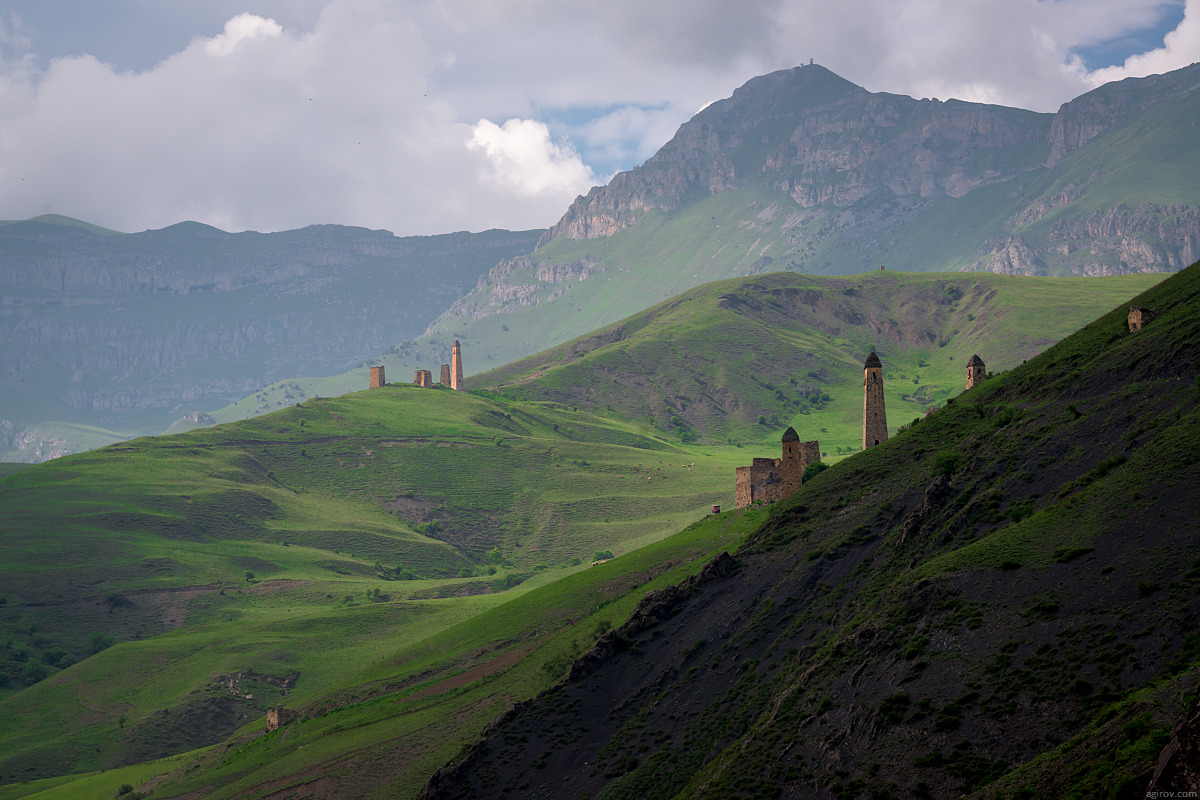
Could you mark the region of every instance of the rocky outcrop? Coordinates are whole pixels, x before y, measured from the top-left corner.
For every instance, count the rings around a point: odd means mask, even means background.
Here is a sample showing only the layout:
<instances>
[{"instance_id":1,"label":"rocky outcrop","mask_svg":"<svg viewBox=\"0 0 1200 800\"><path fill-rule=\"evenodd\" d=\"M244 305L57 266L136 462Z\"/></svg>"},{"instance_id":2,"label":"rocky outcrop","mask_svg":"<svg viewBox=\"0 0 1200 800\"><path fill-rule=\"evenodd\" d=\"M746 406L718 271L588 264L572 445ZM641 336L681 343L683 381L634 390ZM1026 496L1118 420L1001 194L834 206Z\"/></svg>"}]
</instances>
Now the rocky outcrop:
<instances>
[{"instance_id":1,"label":"rocky outcrop","mask_svg":"<svg viewBox=\"0 0 1200 800\"><path fill-rule=\"evenodd\" d=\"M1190 91L1200 85L1200 64L1194 64L1186 68L1164 75L1153 75L1141 78L1131 78L1102 86L1063 105L1054 116L1049 133L1050 152L1045 165L1052 167L1073 151L1078 150L1108 130L1135 114L1163 101L1166 96L1178 91Z\"/></svg>"},{"instance_id":2,"label":"rocky outcrop","mask_svg":"<svg viewBox=\"0 0 1200 800\"><path fill-rule=\"evenodd\" d=\"M1045 246L1035 247L1019 234L991 238L962 269L1026 275L1061 274L1065 271L1075 275L1098 276L1180 270L1200 259L1200 209L1185 204L1163 205L1144 203L1133 209L1121 204L1078 217L1059 219L1048 229ZM1068 187L1059 194L1057 199L1037 203L1012 219L1035 222L1056 204L1067 204L1072 193Z\"/></svg>"},{"instance_id":3,"label":"rocky outcrop","mask_svg":"<svg viewBox=\"0 0 1200 800\"><path fill-rule=\"evenodd\" d=\"M559 236L578 239L606 237L632 225L649 209L674 210L692 190L714 193L737 188L748 175L765 176L772 186L805 208L825 204L847 207L874 195L928 197L939 193L955 198L1040 165L1036 159L1011 157L1006 162L985 158L978 167L972 158L976 153L1019 149L1047 137L1050 115L974 103L921 100L895 95L870 93L816 65L777 72L750 81L728 99L714 104L680 127L674 138L642 167L616 176L607 187L598 187L574 203L559 223L543 238L543 243ZM751 140L765 146L763 157L733 156Z\"/></svg>"}]
</instances>

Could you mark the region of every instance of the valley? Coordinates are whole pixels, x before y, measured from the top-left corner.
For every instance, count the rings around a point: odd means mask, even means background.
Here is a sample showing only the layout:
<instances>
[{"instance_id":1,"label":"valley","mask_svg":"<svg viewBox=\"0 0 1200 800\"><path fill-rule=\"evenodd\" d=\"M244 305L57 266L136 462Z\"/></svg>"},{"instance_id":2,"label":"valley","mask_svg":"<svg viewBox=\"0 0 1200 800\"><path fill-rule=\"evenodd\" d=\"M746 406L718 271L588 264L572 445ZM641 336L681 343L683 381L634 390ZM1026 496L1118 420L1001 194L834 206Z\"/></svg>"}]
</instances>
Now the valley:
<instances>
[{"instance_id":1,"label":"valley","mask_svg":"<svg viewBox=\"0 0 1200 800\"><path fill-rule=\"evenodd\" d=\"M647 162L580 197L550 230L412 237L330 224L270 234L226 232L194 222L128 235L56 215L0 224L0 459L0 482L0 800L579 797L594 798L1134 798L1190 785L1171 748L1200 735L1200 572L1194 487L1200 483L1200 220L1194 127L1200 66L1102 86L1051 113L870 92L814 64L764 75L701 110ZM777 458L786 428L819 443L821 462L797 492L770 505L735 508L734 471L757 458ZM863 359L873 351L881 363L889 437L863 451ZM437 373L461 340L467 390L411 384L414 369ZM986 363L979 385L963 385L972 355ZM1131 303L1152 310L1140 331L1126 322ZM390 384L367 388L371 366L384 366Z\"/></svg>"}]
</instances>

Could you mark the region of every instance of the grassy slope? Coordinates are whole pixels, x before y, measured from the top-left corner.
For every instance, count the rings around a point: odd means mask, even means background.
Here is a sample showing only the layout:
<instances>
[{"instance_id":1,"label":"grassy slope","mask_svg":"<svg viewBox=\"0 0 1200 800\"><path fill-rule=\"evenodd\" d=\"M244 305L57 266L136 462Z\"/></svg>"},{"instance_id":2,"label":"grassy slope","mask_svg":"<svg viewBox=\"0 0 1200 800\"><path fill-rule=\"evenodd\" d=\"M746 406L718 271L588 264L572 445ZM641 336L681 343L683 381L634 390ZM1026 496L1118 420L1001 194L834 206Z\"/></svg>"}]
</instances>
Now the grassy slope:
<instances>
[{"instance_id":1,"label":"grassy slope","mask_svg":"<svg viewBox=\"0 0 1200 800\"><path fill-rule=\"evenodd\" d=\"M322 706L331 687L361 683L344 665L378 666L372 681L387 675L393 637L426 642L425 674L473 664L497 637L471 640L473 649L431 647L445 632L486 612L509 616L508 599L571 572L568 560L607 546L619 554L678 529L713 502L731 503L731 467L758 453L730 448L677 448L646 434L643 428L560 405L395 386L346 398L313 401L257 420L169 437L141 440L23 471L5 482L7 586L15 587L1 618L12 645L6 665L10 691L20 688L21 665L59 648L84 657L96 632L122 642L1 702L12 735L8 779L119 763L197 746L260 715L269 704ZM678 305L675 319L646 321L671 342L695 336ZM496 545L512 564L493 577L478 574L481 556ZM508 593L440 600L434 597L501 588L507 574L532 578ZM460 731L452 725L443 734L459 742L495 716L494 701ZM381 582L374 562L413 569L420 581ZM29 738L24 718L34 710L61 723ZM444 748L404 774L413 786L449 752ZM887 274L862 281L923 285L939 279ZM510 638L519 642L551 627L535 620ZM418 533L420 523L437 522L442 542ZM234 687L256 700L231 699L227 676L241 674ZM122 591L129 603L108 608L104 595ZM286 694L270 682L300 673ZM757 329L787 322L777 308ZM121 682L131 663L145 680ZM402 685L417 674L395 672L390 681ZM376 588L385 594L379 603L362 597ZM770 288L789 275L756 279ZM1025 307L1064 298L1023 299ZM395 502L407 520L380 507ZM273 757L252 768L257 781ZM544 684L526 676L522 692ZM1052 286L1014 281L1010 293L1022 286ZM710 548L689 554L690 566ZM498 631L494 616L482 631ZM471 577L453 578L465 566Z\"/></svg>"},{"instance_id":2,"label":"grassy slope","mask_svg":"<svg viewBox=\"0 0 1200 800\"><path fill-rule=\"evenodd\" d=\"M732 467L746 457L735 448L679 449L625 424L548 403L517 403L501 398L397 386L341 398L316 401L242 423L127 443L21 470L1 486L4 605L0 610L5 701L0 701L5 780L101 767L208 744L287 697L296 702L312 699L346 676L346 663L372 665L395 649L391 637L418 641L504 602L509 585L531 588L573 571L572 558L589 562L597 549L624 553L684 527L715 503L732 503ZM48 678L25 689L26 669L42 661ZM382 581L379 569L409 569L416 580ZM488 550L499 548L505 563L488 576ZM246 673L233 697L227 676ZM32 711L43 723L30 737Z\"/></svg>"},{"instance_id":3,"label":"grassy slope","mask_svg":"<svg viewBox=\"0 0 1200 800\"><path fill-rule=\"evenodd\" d=\"M473 378L474 383L519 399L550 399L649 422L668 432L718 441L770 443L781 427L793 424L805 439L818 439L829 458L859 450L861 443L861 363L872 347L886 364L889 417L893 431L962 390L967 359L978 352L992 370L1006 370L1029 358L1086 322L1160 280L1162 276L1123 276L1113 279L1037 279L990 275L896 273L885 270L841 279L779 273L707 284L594 333Z\"/></svg>"},{"instance_id":4,"label":"grassy slope","mask_svg":"<svg viewBox=\"0 0 1200 800\"><path fill-rule=\"evenodd\" d=\"M1140 333L1128 333L1119 308L1043 354L957 398L954 404L880 446L835 465L779 506L741 552L736 574L657 612L660 624L620 630L618 649L597 672L548 693L495 729L429 797L555 794L567 780L572 792L606 798L800 796L869 797L1141 797L1173 723L1196 706L1200 681L1200 569L1194 496L1200 474L1200 369L1192 344L1200 333L1200 264L1137 299L1163 314ZM590 729L563 748L558 730ZM931 479L940 472L953 478L944 486Z\"/></svg>"}]
</instances>

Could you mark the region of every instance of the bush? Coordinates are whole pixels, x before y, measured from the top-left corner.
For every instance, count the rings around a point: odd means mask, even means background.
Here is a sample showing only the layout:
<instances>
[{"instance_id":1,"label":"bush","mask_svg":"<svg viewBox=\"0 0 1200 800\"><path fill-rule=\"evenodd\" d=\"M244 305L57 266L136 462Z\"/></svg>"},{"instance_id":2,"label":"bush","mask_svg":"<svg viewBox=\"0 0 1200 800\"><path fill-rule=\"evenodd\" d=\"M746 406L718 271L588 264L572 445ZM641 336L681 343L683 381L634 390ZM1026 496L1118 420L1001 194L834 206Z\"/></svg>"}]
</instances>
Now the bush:
<instances>
[{"instance_id":1,"label":"bush","mask_svg":"<svg viewBox=\"0 0 1200 800\"><path fill-rule=\"evenodd\" d=\"M32 660L27 661L21 672L21 679L27 686L32 685L44 679L49 674L46 668L40 661Z\"/></svg>"},{"instance_id":2,"label":"bush","mask_svg":"<svg viewBox=\"0 0 1200 800\"><path fill-rule=\"evenodd\" d=\"M945 451L934 456L932 467L932 474L936 477L940 476L949 479L958 471L961 461L961 455L953 451Z\"/></svg>"},{"instance_id":3,"label":"bush","mask_svg":"<svg viewBox=\"0 0 1200 800\"><path fill-rule=\"evenodd\" d=\"M808 465L805 469L802 475L802 483L806 483L828 468L828 465L820 461L818 461Z\"/></svg>"},{"instance_id":4,"label":"bush","mask_svg":"<svg viewBox=\"0 0 1200 800\"><path fill-rule=\"evenodd\" d=\"M92 654L98 653L114 645L115 641L114 637L106 634L97 632L92 634L89 640L89 644Z\"/></svg>"},{"instance_id":5,"label":"bush","mask_svg":"<svg viewBox=\"0 0 1200 800\"><path fill-rule=\"evenodd\" d=\"M610 550L595 551L593 558L593 561L601 561L611 559L615 557Z\"/></svg>"}]
</instances>

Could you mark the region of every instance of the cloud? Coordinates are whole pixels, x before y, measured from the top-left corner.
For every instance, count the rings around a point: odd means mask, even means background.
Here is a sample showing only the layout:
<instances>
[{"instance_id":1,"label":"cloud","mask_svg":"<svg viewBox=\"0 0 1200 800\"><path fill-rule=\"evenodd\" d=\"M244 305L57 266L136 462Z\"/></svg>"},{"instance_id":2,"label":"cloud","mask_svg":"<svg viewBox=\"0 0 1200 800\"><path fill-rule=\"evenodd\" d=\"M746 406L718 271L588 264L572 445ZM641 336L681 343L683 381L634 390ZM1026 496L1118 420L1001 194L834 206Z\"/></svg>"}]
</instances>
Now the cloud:
<instances>
[{"instance_id":1,"label":"cloud","mask_svg":"<svg viewBox=\"0 0 1200 800\"><path fill-rule=\"evenodd\" d=\"M579 158L578 154L568 145L552 142L547 124L535 120L509 119L501 127L487 120L481 120L474 126L469 146L484 153L492 166L491 177L497 182L523 196L539 195L547 192L566 193L571 200L577 195L587 191L596 181L592 172Z\"/></svg>"},{"instance_id":2,"label":"cloud","mask_svg":"<svg viewBox=\"0 0 1200 800\"><path fill-rule=\"evenodd\" d=\"M233 52L241 42L257 38L274 38L282 35L283 29L274 19L267 19L248 13L243 13L231 19L225 24L223 33L205 42L205 49L212 56L226 56Z\"/></svg>"},{"instance_id":3,"label":"cloud","mask_svg":"<svg viewBox=\"0 0 1200 800\"><path fill-rule=\"evenodd\" d=\"M44 60L30 58L38 43L16 17L0 18L0 218L25 218L46 207L120 230L138 230L193 219L229 229L274 230L324 222L381 227L407 234L493 227L549 227L597 177L645 160L702 106L727 95L752 76L806 62L811 58L870 90L967 99L1051 110L1102 80L1183 66L1199 48L1200 0L1189 0L1184 20L1158 50L1128 60L1114 71L1087 72L1074 50L1154 27L1178 0L850 0L835 4L817 0L612 0L601 4L562 0L461 0L433 3L416 0L340 0L289 2L262 0L259 14L235 13L194 36L187 45L133 69L84 54ZM138 4L138 12L167 15L164 4Z\"/></svg>"},{"instance_id":4,"label":"cloud","mask_svg":"<svg viewBox=\"0 0 1200 800\"><path fill-rule=\"evenodd\" d=\"M1130 77L1138 77L1166 72L1188 65L1200 57L1200 0L1188 0L1185 6L1183 19L1175 29L1164 36L1163 47L1128 57L1122 65L1097 70L1086 77L1093 86Z\"/></svg>"}]
</instances>

